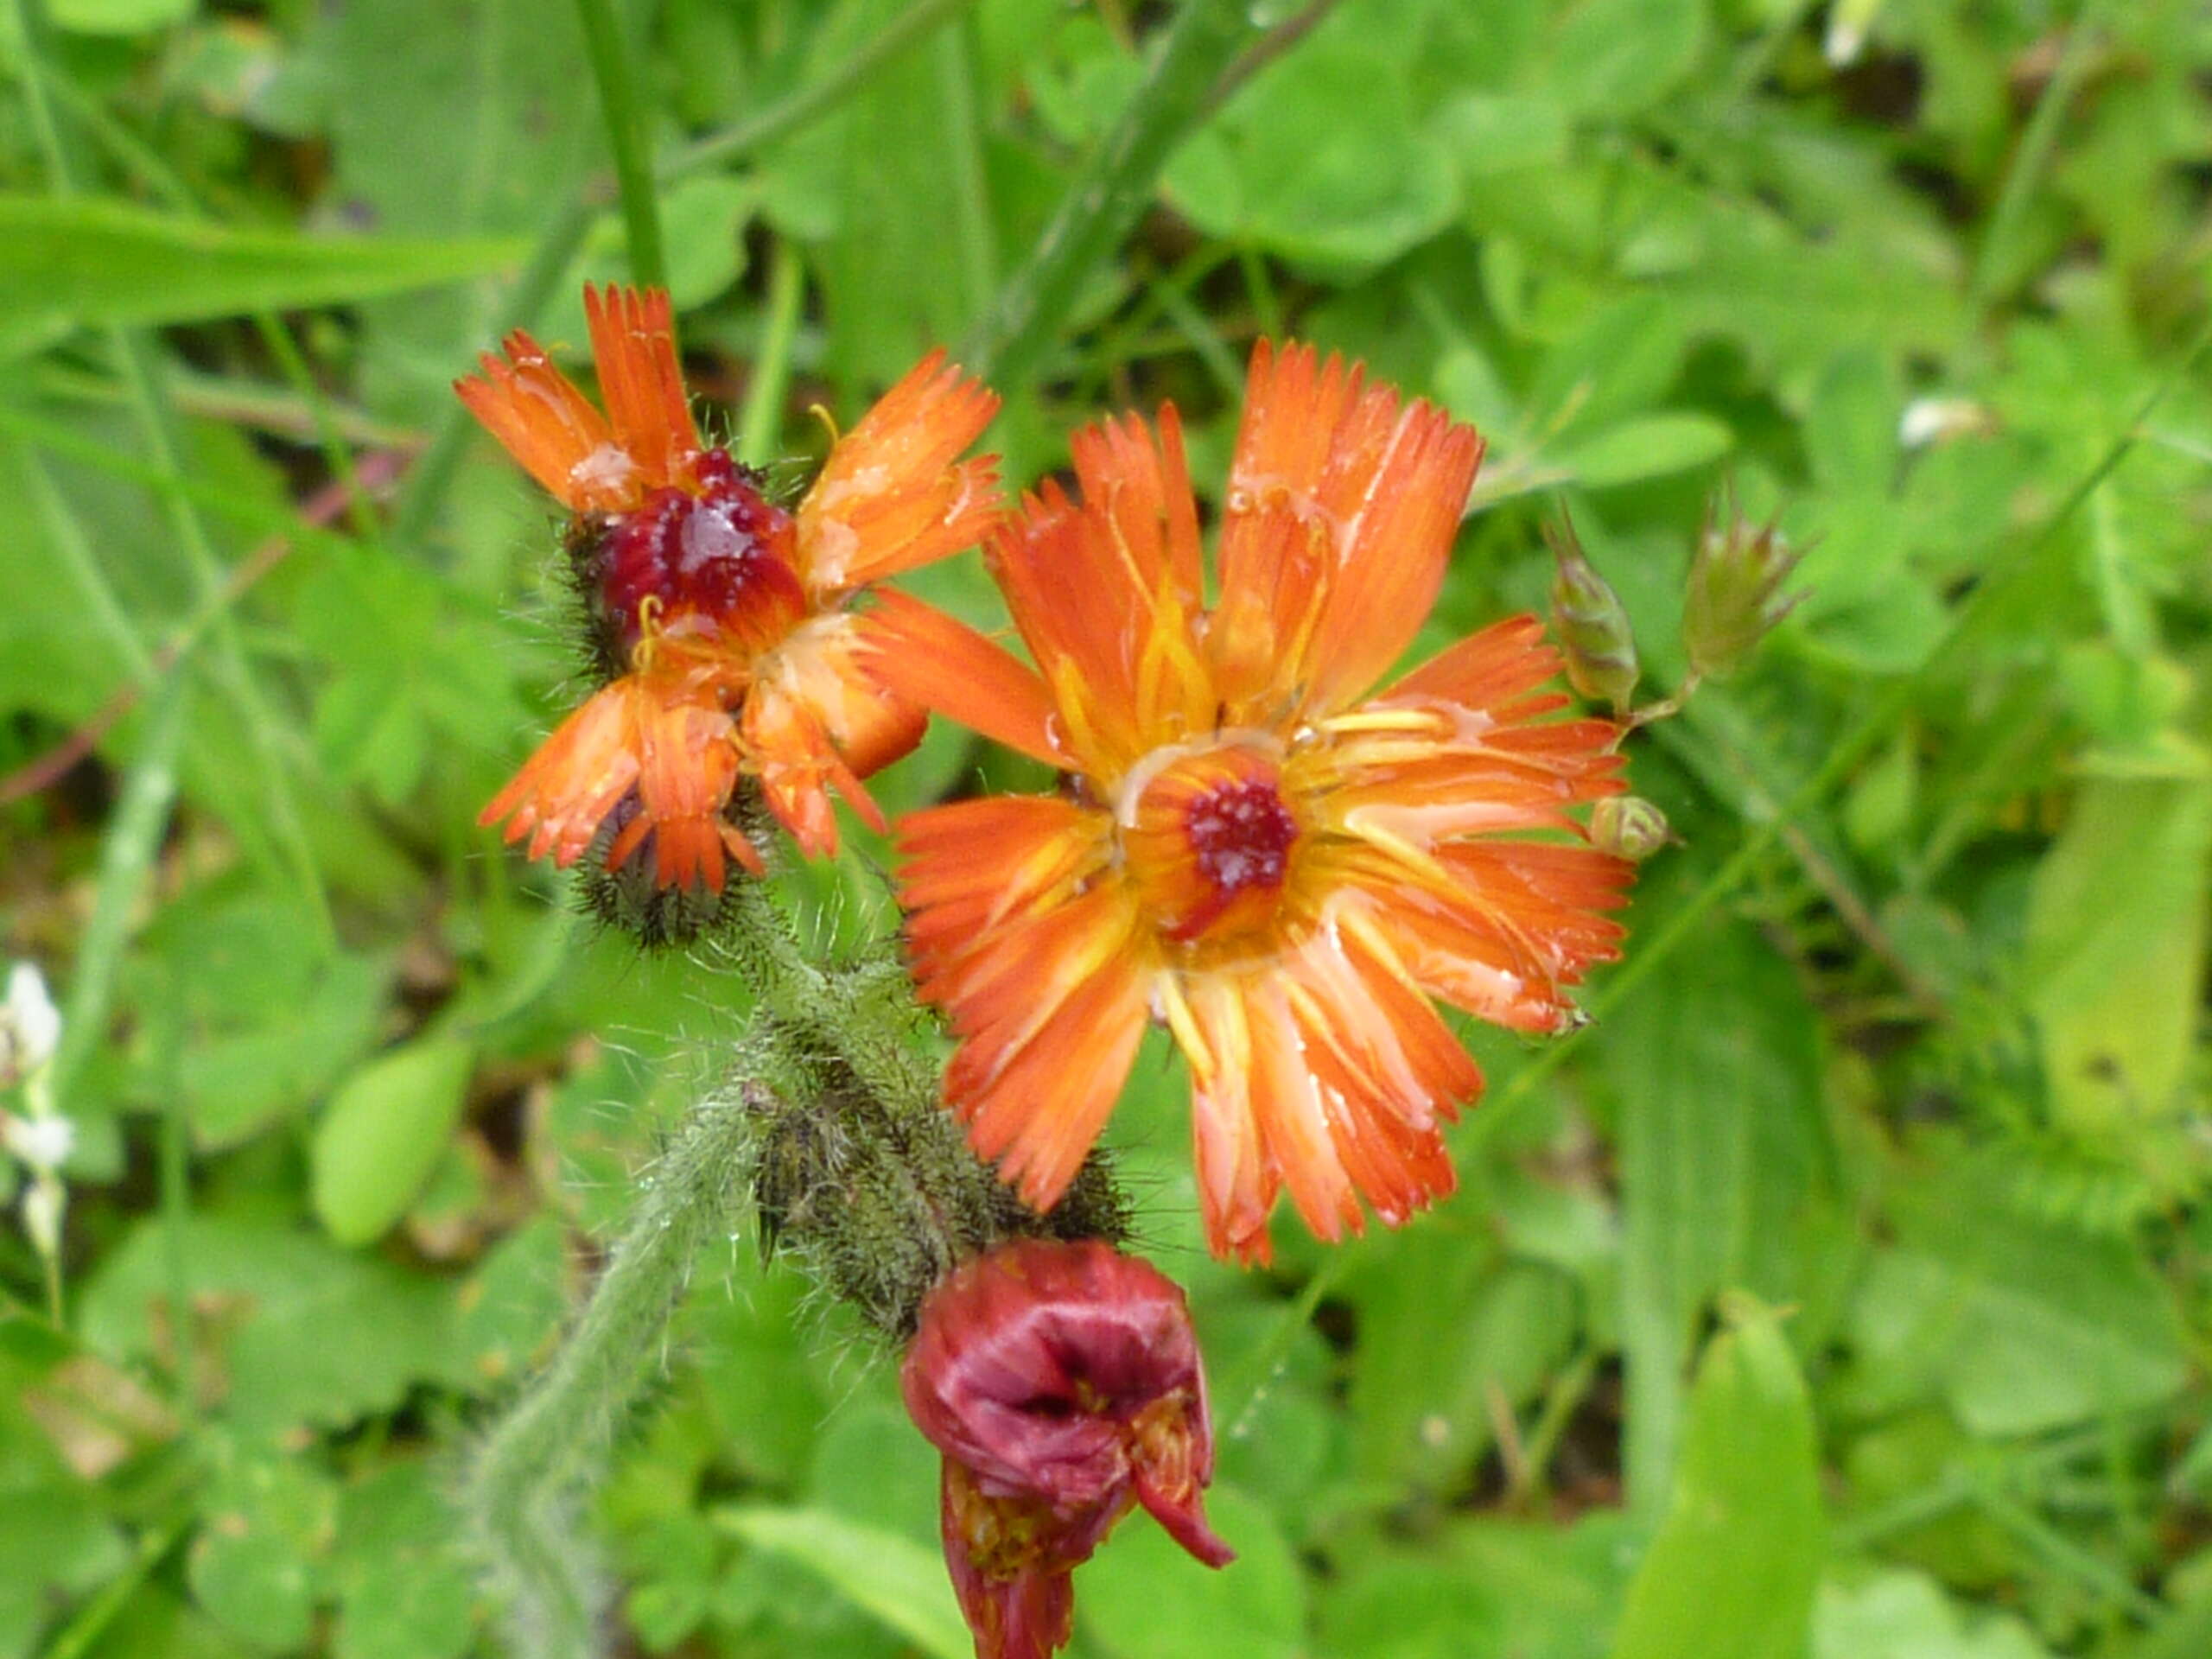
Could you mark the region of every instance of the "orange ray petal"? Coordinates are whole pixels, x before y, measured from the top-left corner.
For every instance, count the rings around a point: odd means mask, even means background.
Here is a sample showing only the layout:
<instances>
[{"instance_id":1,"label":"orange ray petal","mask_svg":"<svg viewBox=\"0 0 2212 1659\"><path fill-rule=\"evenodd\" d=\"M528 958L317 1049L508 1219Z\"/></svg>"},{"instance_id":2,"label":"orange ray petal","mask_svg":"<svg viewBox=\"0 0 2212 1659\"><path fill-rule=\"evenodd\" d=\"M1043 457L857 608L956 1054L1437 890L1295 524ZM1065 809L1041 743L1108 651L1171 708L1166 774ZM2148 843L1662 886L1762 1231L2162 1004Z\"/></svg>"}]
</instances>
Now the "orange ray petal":
<instances>
[{"instance_id":1,"label":"orange ray petal","mask_svg":"<svg viewBox=\"0 0 2212 1659\"><path fill-rule=\"evenodd\" d=\"M1001 925L985 958L963 980L947 1012L962 1042L944 1075L945 1100L963 1122L977 1155L997 1161L1000 1173L1033 1209L1046 1211L1058 1201L1099 1135L1121 1091L1146 1024L1146 978L1133 947L1134 913L1126 895L1111 884L1101 884L1074 898ZM937 1001L927 982L921 987L925 1000Z\"/></svg>"},{"instance_id":2,"label":"orange ray petal","mask_svg":"<svg viewBox=\"0 0 2212 1659\"><path fill-rule=\"evenodd\" d=\"M526 332L516 329L503 342L507 362L487 353L480 356L481 376L457 379L453 385L458 397L485 428L541 486L572 512L627 510L643 493L607 422Z\"/></svg>"},{"instance_id":3,"label":"orange ray petal","mask_svg":"<svg viewBox=\"0 0 2212 1659\"><path fill-rule=\"evenodd\" d=\"M1432 607L1482 452L1478 435L1421 400L1402 406L1394 388L1366 383L1363 369L1295 345L1276 353L1263 340L1253 354L1223 531L1220 599L1213 638L1226 691L1248 719L1333 710L1366 689L1403 651Z\"/></svg>"},{"instance_id":4,"label":"orange ray petal","mask_svg":"<svg viewBox=\"0 0 2212 1659\"><path fill-rule=\"evenodd\" d=\"M1525 613L1501 620L1448 647L1395 682L1378 700L1389 705L1428 699L1478 711L1496 709L1556 677L1562 666L1559 652L1545 640L1543 624L1535 615Z\"/></svg>"},{"instance_id":5,"label":"orange ray petal","mask_svg":"<svg viewBox=\"0 0 2212 1659\"><path fill-rule=\"evenodd\" d=\"M1455 1178L1437 1127L1480 1092L1482 1076L1408 976L1386 939L1348 909L1268 969L1200 977L1188 988L1184 1013L1170 1007L1170 1020L1193 1068L1194 1140L1210 1247L1218 1255L1254 1262L1268 1258L1266 1219L1279 1183L1316 1236L1332 1241L1363 1226L1363 1199L1391 1226L1453 1189Z\"/></svg>"},{"instance_id":6,"label":"orange ray petal","mask_svg":"<svg viewBox=\"0 0 2212 1659\"><path fill-rule=\"evenodd\" d=\"M633 845L643 837L636 824L649 823L654 841L655 882L663 887L700 885L719 893L725 880L724 853L743 855L726 833L725 810L739 776L740 757L733 719L716 702L697 702L693 687L655 688L655 694L643 700L638 725L639 817L626 828ZM629 849L609 849L608 863L619 864Z\"/></svg>"},{"instance_id":7,"label":"orange ray petal","mask_svg":"<svg viewBox=\"0 0 2212 1659\"><path fill-rule=\"evenodd\" d=\"M1430 993L1497 1025L1534 1033L1549 1033L1570 1027L1576 1016L1567 990L1581 981L1590 966L1617 958L1624 930L1605 913L1621 906L1634 877L1633 865L1582 845L1478 840L1435 849L1433 868L1444 873L1444 883L1370 854L1350 880L1372 899L1375 929L1391 939L1413 979Z\"/></svg>"},{"instance_id":8,"label":"orange ray petal","mask_svg":"<svg viewBox=\"0 0 2212 1659\"><path fill-rule=\"evenodd\" d=\"M741 732L746 768L758 777L765 802L807 857L834 857L840 842L830 791L842 795L868 826L880 833L888 829L886 819L836 745L814 707L771 681L755 684L743 709Z\"/></svg>"},{"instance_id":9,"label":"orange ray petal","mask_svg":"<svg viewBox=\"0 0 2212 1659\"><path fill-rule=\"evenodd\" d=\"M927 709L884 687L871 671L870 647L859 616L838 613L812 617L791 632L777 648L755 662L757 682L777 690L809 712L855 778L865 778L912 752L922 739L926 725Z\"/></svg>"},{"instance_id":10,"label":"orange ray petal","mask_svg":"<svg viewBox=\"0 0 2212 1659\"><path fill-rule=\"evenodd\" d=\"M683 386L669 296L664 289L608 286L601 289L585 285L584 306L602 398L615 442L632 460L646 487L687 484L701 448Z\"/></svg>"},{"instance_id":11,"label":"orange ray petal","mask_svg":"<svg viewBox=\"0 0 2212 1659\"><path fill-rule=\"evenodd\" d=\"M994 530L986 553L1018 629L1053 694L1062 748L1098 782L1109 784L1127 765L1149 748L1212 728L1218 707L1213 678L1197 635L1198 612L1187 603L1166 542L1171 528L1164 514L1144 511L1145 475L1117 480L1102 471L1137 453L1141 426L1131 425L1116 440L1081 434L1096 470L1088 487L1103 499L1077 504L1049 480ZM1165 476L1175 465L1155 460L1144 464ZM1147 543L1140 528L1148 522L1157 527Z\"/></svg>"},{"instance_id":12,"label":"orange ray petal","mask_svg":"<svg viewBox=\"0 0 2212 1659\"><path fill-rule=\"evenodd\" d=\"M556 728L482 812L478 822L485 827L511 817L504 838L511 843L530 836L528 856L534 860L551 854L556 867L568 868L585 851L606 819L635 784L640 770L639 727L640 710L648 703L637 677L625 677L597 692Z\"/></svg>"},{"instance_id":13,"label":"orange ray petal","mask_svg":"<svg viewBox=\"0 0 2212 1659\"><path fill-rule=\"evenodd\" d=\"M1463 836L1544 829L1579 831L1569 809L1621 791L1620 757L1608 748L1615 729L1603 721L1501 731L1460 752L1444 751L1400 765L1366 768L1340 780L1329 798L1329 813L1344 832L1383 844L1401 843L1424 849Z\"/></svg>"},{"instance_id":14,"label":"orange ray petal","mask_svg":"<svg viewBox=\"0 0 2212 1659\"><path fill-rule=\"evenodd\" d=\"M942 715L1024 753L1057 766L1064 760L1052 741L1052 701L1035 671L957 620L903 594L887 589L876 594L874 607L858 620L863 664L871 677L897 696Z\"/></svg>"},{"instance_id":15,"label":"orange ray petal","mask_svg":"<svg viewBox=\"0 0 2212 1659\"><path fill-rule=\"evenodd\" d=\"M1103 871L1111 855L1111 826L1103 815L1063 798L998 796L907 814L898 824L899 899L906 913L910 955L927 1000L945 1007L957 1001L1003 929L1073 897L1082 884Z\"/></svg>"},{"instance_id":16,"label":"orange ray petal","mask_svg":"<svg viewBox=\"0 0 2212 1659\"><path fill-rule=\"evenodd\" d=\"M999 407L997 396L950 363L941 349L927 357L893 387L836 445L798 514L800 555L808 587L817 595L846 592L893 574L935 561L977 543L1000 510L995 457L954 462L981 435Z\"/></svg>"},{"instance_id":17,"label":"orange ray petal","mask_svg":"<svg viewBox=\"0 0 2212 1659\"><path fill-rule=\"evenodd\" d=\"M1179 415L1172 403L1161 407L1156 435L1133 414L1081 429L1071 439L1071 457L1086 508L1111 527L1110 544L1127 565L1131 591L1147 597L1171 582L1185 611L1195 612L1203 602L1203 572L1195 503L1192 492Z\"/></svg>"},{"instance_id":18,"label":"orange ray petal","mask_svg":"<svg viewBox=\"0 0 2212 1659\"><path fill-rule=\"evenodd\" d=\"M1279 995L1264 999L1255 1021L1246 983L1226 975L1204 976L1185 988L1163 975L1160 1001L1192 1074L1193 1152L1202 1217L1212 1255L1263 1266L1274 1255L1267 1225L1281 1182L1262 1130L1259 1096L1277 1074L1262 1071L1258 1052L1294 1036L1273 1022L1283 1007Z\"/></svg>"}]
</instances>

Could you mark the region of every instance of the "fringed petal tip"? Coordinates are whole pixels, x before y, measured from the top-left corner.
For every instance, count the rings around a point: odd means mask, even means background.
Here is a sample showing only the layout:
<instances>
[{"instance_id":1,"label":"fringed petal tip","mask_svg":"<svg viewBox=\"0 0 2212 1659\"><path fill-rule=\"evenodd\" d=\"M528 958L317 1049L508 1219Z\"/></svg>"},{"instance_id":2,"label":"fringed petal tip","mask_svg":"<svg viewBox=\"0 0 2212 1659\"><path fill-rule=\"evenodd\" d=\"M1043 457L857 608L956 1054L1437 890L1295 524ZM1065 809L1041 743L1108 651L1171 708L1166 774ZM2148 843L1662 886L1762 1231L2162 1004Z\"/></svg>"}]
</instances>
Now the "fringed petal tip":
<instances>
[{"instance_id":1,"label":"fringed petal tip","mask_svg":"<svg viewBox=\"0 0 2212 1659\"><path fill-rule=\"evenodd\" d=\"M503 340L505 359L488 353L480 355L480 375L454 380L454 391L477 420L531 476L571 512L611 511L633 504L626 488L607 489L599 479L611 469L592 467L594 457L613 451L613 435L605 419L528 333L516 329Z\"/></svg>"},{"instance_id":2,"label":"fringed petal tip","mask_svg":"<svg viewBox=\"0 0 2212 1659\"><path fill-rule=\"evenodd\" d=\"M739 776L740 760L734 723L722 709L632 674L604 687L558 727L479 817L484 827L507 819L505 838L511 844L528 838L526 855L566 868L591 852L610 869L618 868L650 846L655 886L721 891L730 860L756 875L765 872L760 854L725 814Z\"/></svg>"},{"instance_id":3,"label":"fringed petal tip","mask_svg":"<svg viewBox=\"0 0 2212 1659\"><path fill-rule=\"evenodd\" d=\"M651 489L673 485L693 486L700 447L682 379L671 305L665 291L585 285L584 309L606 414L601 414L525 330L513 330L502 341L505 362L487 353L480 359L481 376L454 382L456 395L526 471L571 512L621 512L634 509Z\"/></svg>"},{"instance_id":4,"label":"fringed petal tip","mask_svg":"<svg viewBox=\"0 0 2212 1659\"><path fill-rule=\"evenodd\" d=\"M671 300L665 289L608 286L597 288L585 285L584 306L603 403L616 443L627 454L648 486L689 485L701 448L683 385Z\"/></svg>"},{"instance_id":5,"label":"fringed petal tip","mask_svg":"<svg viewBox=\"0 0 2212 1659\"><path fill-rule=\"evenodd\" d=\"M957 461L982 434L1000 406L996 395L948 361L941 350L926 358L880 399L854 428L839 438L799 510L801 556L810 589L826 594L846 593L883 577L929 563L978 543L1001 508L995 456Z\"/></svg>"}]
</instances>

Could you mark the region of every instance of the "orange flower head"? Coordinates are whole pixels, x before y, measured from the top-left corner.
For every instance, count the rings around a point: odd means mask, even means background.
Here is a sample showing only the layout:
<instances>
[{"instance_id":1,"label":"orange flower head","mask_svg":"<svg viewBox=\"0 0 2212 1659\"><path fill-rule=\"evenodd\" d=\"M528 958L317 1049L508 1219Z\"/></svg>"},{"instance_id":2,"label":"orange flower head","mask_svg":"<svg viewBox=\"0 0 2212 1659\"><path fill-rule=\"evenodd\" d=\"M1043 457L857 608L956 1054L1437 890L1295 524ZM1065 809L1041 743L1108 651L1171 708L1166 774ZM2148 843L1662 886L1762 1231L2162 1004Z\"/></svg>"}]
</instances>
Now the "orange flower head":
<instances>
[{"instance_id":1,"label":"orange flower head","mask_svg":"<svg viewBox=\"0 0 2212 1659\"><path fill-rule=\"evenodd\" d=\"M1615 957L1630 865L1590 846L1577 809L1620 790L1613 723L1556 716L1568 699L1547 689L1560 664L1534 617L1502 621L1378 690L1433 603L1482 449L1475 432L1334 359L1262 343L1253 356L1211 601L1176 412L1164 408L1156 433L1132 416L1078 434L1071 448L1078 499L1048 483L995 530L988 551L1030 664L915 601L887 594L864 625L872 671L892 690L1072 774L1060 796L969 801L911 815L898 830L910 953L924 998L944 1010L958 1040L945 1091L976 1147L1039 1210L1057 1199L1109 1115L1148 1020L1165 1024L1189 1063L1200 1205L1216 1254L1265 1261L1269 1215L1281 1189L1323 1238L1363 1225L1363 1202L1394 1225L1454 1185L1440 1128L1479 1094L1483 1078L1433 1003L1525 1032L1555 1032L1577 1018L1568 994L1591 964Z\"/></svg>"},{"instance_id":2,"label":"orange flower head","mask_svg":"<svg viewBox=\"0 0 2212 1659\"><path fill-rule=\"evenodd\" d=\"M730 817L731 798L746 779L809 855L835 853L834 789L878 830L884 822L859 780L913 747L925 719L919 708L886 691L862 670L855 596L877 578L942 557L977 541L999 506L993 460L958 460L995 412L996 397L932 354L836 443L815 484L791 512L766 499L757 474L701 441L687 406L667 294L586 286L585 306L604 414L519 330L455 390L485 426L574 517L570 541L608 682L559 727L484 811L484 823L507 820L506 837L564 868L590 852L610 870L642 857L658 887L721 889L730 858L758 874L761 855Z\"/></svg>"}]
</instances>

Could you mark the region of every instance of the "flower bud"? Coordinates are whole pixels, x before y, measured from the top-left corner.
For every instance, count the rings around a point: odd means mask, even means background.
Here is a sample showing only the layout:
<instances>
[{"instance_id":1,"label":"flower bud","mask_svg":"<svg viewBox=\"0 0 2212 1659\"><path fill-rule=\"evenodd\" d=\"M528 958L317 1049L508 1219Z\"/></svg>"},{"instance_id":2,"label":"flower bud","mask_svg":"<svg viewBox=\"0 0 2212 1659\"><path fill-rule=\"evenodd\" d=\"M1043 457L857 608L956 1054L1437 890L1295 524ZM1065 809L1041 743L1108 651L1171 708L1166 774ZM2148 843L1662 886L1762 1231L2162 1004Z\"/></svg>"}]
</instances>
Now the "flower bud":
<instances>
[{"instance_id":1,"label":"flower bud","mask_svg":"<svg viewBox=\"0 0 2212 1659\"><path fill-rule=\"evenodd\" d=\"M810 1075L787 1077L773 1088L756 1080L741 1086L739 1099L752 1123L751 1184L764 1250L789 1256L827 1294L879 1334L901 1343L914 1335L925 1300L958 1264L1014 1238L1120 1240L1128 1230L1127 1209L1103 1154L1093 1152L1054 1209L1042 1216L1029 1209L969 1147L959 1126L938 1104L937 1075L926 1066L910 1067L902 1087L870 1086L842 1064L825 1061ZM854 1007L866 1010L865 987L853 981Z\"/></svg>"},{"instance_id":2,"label":"flower bud","mask_svg":"<svg viewBox=\"0 0 2212 1659\"><path fill-rule=\"evenodd\" d=\"M67 1201L65 1191L60 1183L48 1176L30 1182L22 1198L21 1211L23 1229L40 1256L50 1260L58 1255L60 1246L61 1225Z\"/></svg>"},{"instance_id":3,"label":"flower bud","mask_svg":"<svg viewBox=\"0 0 2212 1659\"><path fill-rule=\"evenodd\" d=\"M1617 713L1625 713L1640 673L1637 654L1628 617L1617 595L1587 559L1569 521L1546 532L1557 563L1551 590L1553 630L1561 646L1567 678L1577 693L1587 702L1610 703Z\"/></svg>"},{"instance_id":4,"label":"flower bud","mask_svg":"<svg viewBox=\"0 0 2212 1659\"><path fill-rule=\"evenodd\" d=\"M18 963L10 971L4 1003L0 1001L0 1085L22 1078L44 1067L53 1058L59 1046L62 1021L38 967L29 963Z\"/></svg>"},{"instance_id":5,"label":"flower bud","mask_svg":"<svg viewBox=\"0 0 2212 1659\"><path fill-rule=\"evenodd\" d=\"M1743 518L1732 499L1726 505L1725 522L1707 522L1688 577L1682 633L1694 674L1720 679L1741 666L1761 639L1786 616L1802 594L1783 595L1779 588L1802 558L1803 550L1791 548L1773 521L1754 530Z\"/></svg>"},{"instance_id":6,"label":"flower bud","mask_svg":"<svg viewBox=\"0 0 2212 1659\"><path fill-rule=\"evenodd\" d=\"M1631 861L1641 862L1674 838L1664 812L1649 800L1633 796L1616 796L1602 799L1592 807L1590 823L1590 841L1600 850Z\"/></svg>"},{"instance_id":7,"label":"flower bud","mask_svg":"<svg viewBox=\"0 0 2212 1659\"><path fill-rule=\"evenodd\" d=\"M1212 1567L1225 1565L1234 1554L1206 1525L1201 1496L1212 1474L1213 1450L1200 1357L1183 1293L1155 1268L1101 1242L1020 1239L964 1262L930 1294L901 1370L901 1392L917 1427L944 1456L940 1517L949 1571L982 1659L1045 1659L1071 1639L1073 1612L1072 1574L1133 1505L1141 1504L1193 1556Z\"/></svg>"}]
</instances>

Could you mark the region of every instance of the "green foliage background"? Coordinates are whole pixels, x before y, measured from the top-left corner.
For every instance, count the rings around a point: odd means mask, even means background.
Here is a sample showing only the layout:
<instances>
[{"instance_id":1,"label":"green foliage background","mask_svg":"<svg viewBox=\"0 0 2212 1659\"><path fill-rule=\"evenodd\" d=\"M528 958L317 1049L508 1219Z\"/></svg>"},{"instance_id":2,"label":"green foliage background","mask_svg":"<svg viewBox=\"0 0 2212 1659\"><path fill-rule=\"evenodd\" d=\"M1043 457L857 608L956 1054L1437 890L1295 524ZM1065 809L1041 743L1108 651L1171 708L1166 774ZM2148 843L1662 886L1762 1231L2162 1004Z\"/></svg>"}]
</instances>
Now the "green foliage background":
<instances>
[{"instance_id":1,"label":"green foliage background","mask_svg":"<svg viewBox=\"0 0 2212 1659\"><path fill-rule=\"evenodd\" d=\"M1803 602L1755 665L1637 744L1634 775L1682 836L1649 866L1592 1032L1548 1051L1471 1030L1491 1096L1456 1136L1464 1191L1434 1215L1331 1255L1293 1236L1271 1274L1214 1265L1196 1235L1178 1071L1150 1055L1115 1127L1151 1255L1192 1288L1224 1442L1216 1519L1243 1559L1212 1576L1134 1523L1079 1578L1079 1655L1406 1659L2191 1659L2212 1649L2212 1159L2202 991L2212 805L2212 392L2201 350L2212 250L2212 22L2195 0L1258 0L1227 22L1240 55L1121 238L1046 296L992 441L1023 483L1061 463L1070 428L1112 408L1178 401L1203 488L1223 477L1249 339L1294 331L1479 423L1491 449L1428 645L1542 597L1541 522L1560 499L1637 620L1655 697L1679 674L1679 582L1718 481L1806 543ZM550 0L53 0L0 5L0 775L89 730L86 759L0 807L0 940L66 993L61 1104L77 1123L60 1330L20 1230L0 1228L0 1654L458 1659L495 1641L448 1498L459 1452L555 1338L677 1110L715 1077L745 988L714 958L651 960L592 931L472 819L568 695L546 504L459 422L446 384L517 322L573 348L582 279L628 275L600 104L577 13ZM1166 9L1116 0L669 0L619 9L686 340L709 413L765 457L818 454L814 402L847 419L932 342L1007 340L1005 306L1039 233L1139 86ZM898 1414L891 1370L736 1236L696 1274L658 1389L591 1503L620 1578L621 1643L650 1654L960 1656L964 1640L934 1558L934 1459ZM861 833L838 870L802 879L828 944L887 927L880 845ZM893 810L934 798L980 760L947 731L879 784ZM972 556L913 585L982 623L991 602Z\"/></svg>"}]
</instances>

